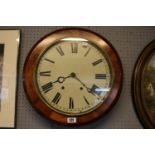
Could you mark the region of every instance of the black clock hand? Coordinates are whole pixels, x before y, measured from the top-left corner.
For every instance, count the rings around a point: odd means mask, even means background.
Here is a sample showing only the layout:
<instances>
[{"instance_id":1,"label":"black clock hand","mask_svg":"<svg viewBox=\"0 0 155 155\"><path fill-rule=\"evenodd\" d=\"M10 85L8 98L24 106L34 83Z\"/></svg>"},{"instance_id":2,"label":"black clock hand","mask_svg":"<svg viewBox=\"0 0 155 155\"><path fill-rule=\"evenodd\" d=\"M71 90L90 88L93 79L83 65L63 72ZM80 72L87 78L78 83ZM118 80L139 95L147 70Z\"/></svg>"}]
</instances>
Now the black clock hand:
<instances>
[{"instance_id":1,"label":"black clock hand","mask_svg":"<svg viewBox=\"0 0 155 155\"><path fill-rule=\"evenodd\" d=\"M89 93L93 94L95 96L100 98L100 96L91 89L86 86L77 76L75 73L71 73L70 75L72 75L70 76L74 78L78 81L85 87L88 92Z\"/></svg>"},{"instance_id":2,"label":"black clock hand","mask_svg":"<svg viewBox=\"0 0 155 155\"><path fill-rule=\"evenodd\" d=\"M89 93L91 92L91 89L86 86L76 75L75 73L72 73L69 75L78 81L86 88Z\"/></svg>"},{"instance_id":3,"label":"black clock hand","mask_svg":"<svg viewBox=\"0 0 155 155\"><path fill-rule=\"evenodd\" d=\"M104 100L99 96L101 95L99 95L94 91L93 90L93 86L92 88L88 88L77 76L75 73L71 73L70 75L71 77L76 79L78 81L85 87L88 92L89 93L90 93L95 96L99 99L100 99L100 101Z\"/></svg>"}]
</instances>

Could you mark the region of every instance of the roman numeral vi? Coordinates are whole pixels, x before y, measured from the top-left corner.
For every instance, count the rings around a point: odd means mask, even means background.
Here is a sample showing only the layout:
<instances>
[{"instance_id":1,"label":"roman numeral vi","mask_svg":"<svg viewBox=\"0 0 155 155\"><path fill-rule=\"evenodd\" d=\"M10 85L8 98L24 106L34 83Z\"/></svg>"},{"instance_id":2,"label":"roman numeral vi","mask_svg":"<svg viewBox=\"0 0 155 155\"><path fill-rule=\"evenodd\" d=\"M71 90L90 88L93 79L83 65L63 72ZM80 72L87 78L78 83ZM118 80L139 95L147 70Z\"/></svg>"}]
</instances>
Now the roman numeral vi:
<instances>
[{"instance_id":1,"label":"roman numeral vi","mask_svg":"<svg viewBox=\"0 0 155 155\"><path fill-rule=\"evenodd\" d=\"M70 97L69 102L69 109L73 109L74 107L74 102L72 97Z\"/></svg>"}]
</instances>

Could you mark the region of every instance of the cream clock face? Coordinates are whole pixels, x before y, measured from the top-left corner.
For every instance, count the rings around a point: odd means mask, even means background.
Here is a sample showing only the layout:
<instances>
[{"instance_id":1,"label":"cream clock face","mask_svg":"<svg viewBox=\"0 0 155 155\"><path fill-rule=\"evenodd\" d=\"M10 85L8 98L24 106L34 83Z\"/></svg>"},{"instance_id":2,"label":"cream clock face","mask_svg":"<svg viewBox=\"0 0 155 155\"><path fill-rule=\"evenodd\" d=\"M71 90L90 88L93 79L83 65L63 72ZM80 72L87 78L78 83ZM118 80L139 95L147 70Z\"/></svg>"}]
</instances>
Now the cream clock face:
<instances>
[{"instance_id":1,"label":"cream clock face","mask_svg":"<svg viewBox=\"0 0 155 155\"><path fill-rule=\"evenodd\" d=\"M114 75L109 61L104 54L98 47L87 40L80 38L65 38L52 45L41 54L37 62L36 68L34 74L34 81L36 90L38 94L45 104L51 109L60 113L67 115L72 115L76 116L85 114L91 112L102 104L108 95L110 91L113 80Z\"/></svg>"}]
</instances>

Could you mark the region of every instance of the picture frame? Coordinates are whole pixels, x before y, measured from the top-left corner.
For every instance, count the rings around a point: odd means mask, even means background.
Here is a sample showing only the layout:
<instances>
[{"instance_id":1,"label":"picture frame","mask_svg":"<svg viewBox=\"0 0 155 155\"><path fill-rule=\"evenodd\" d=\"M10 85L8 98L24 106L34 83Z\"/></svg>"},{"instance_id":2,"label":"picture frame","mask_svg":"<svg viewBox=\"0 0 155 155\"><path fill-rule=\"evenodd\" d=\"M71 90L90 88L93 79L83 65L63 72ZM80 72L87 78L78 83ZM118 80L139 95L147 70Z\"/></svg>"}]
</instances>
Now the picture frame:
<instances>
[{"instance_id":1,"label":"picture frame","mask_svg":"<svg viewBox=\"0 0 155 155\"><path fill-rule=\"evenodd\" d=\"M18 58L18 54L20 39L20 30L0 30L0 128L15 128L15 120L16 100L16 94L17 78L17 74Z\"/></svg>"},{"instance_id":2,"label":"picture frame","mask_svg":"<svg viewBox=\"0 0 155 155\"><path fill-rule=\"evenodd\" d=\"M136 63L134 72L133 77L133 98L134 104L138 117L144 128L155 128L155 40L154 40L146 46L140 55Z\"/></svg>"}]
</instances>

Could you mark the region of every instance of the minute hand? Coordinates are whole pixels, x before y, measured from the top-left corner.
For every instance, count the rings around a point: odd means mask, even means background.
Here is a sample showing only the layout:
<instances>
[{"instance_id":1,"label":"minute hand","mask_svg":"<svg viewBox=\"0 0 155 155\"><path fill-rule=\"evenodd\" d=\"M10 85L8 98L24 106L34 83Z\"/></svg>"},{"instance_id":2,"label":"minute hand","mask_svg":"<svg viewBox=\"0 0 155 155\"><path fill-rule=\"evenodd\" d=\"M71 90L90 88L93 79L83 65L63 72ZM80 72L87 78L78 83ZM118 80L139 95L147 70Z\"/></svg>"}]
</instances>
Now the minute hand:
<instances>
[{"instance_id":1,"label":"minute hand","mask_svg":"<svg viewBox=\"0 0 155 155\"><path fill-rule=\"evenodd\" d=\"M75 73L71 73L70 76L74 78L78 81L85 87L88 92L89 93L90 93L95 96L99 99L101 99L102 101L102 99L99 95L92 91L92 89L88 88L77 76Z\"/></svg>"},{"instance_id":2,"label":"minute hand","mask_svg":"<svg viewBox=\"0 0 155 155\"><path fill-rule=\"evenodd\" d=\"M75 73L71 73L71 76L81 83L87 90L90 94L91 90L91 89L86 86L76 75Z\"/></svg>"},{"instance_id":3,"label":"minute hand","mask_svg":"<svg viewBox=\"0 0 155 155\"><path fill-rule=\"evenodd\" d=\"M92 93L91 94L100 98L99 95L92 91L93 90L89 88L77 77L78 76L74 73L69 74L72 75L70 76L74 78L81 83L86 89L88 92L88 93Z\"/></svg>"},{"instance_id":4,"label":"minute hand","mask_svg":"<svg viewBox=\"0 0 155 155\"><path fill-rule=\"evenodd\" d=\"M66 77L61 76L57 78L57 80L52 83L62 83L68 78L73 77L70 75Z\"/></svg>"}]
</instances>

